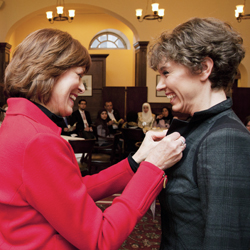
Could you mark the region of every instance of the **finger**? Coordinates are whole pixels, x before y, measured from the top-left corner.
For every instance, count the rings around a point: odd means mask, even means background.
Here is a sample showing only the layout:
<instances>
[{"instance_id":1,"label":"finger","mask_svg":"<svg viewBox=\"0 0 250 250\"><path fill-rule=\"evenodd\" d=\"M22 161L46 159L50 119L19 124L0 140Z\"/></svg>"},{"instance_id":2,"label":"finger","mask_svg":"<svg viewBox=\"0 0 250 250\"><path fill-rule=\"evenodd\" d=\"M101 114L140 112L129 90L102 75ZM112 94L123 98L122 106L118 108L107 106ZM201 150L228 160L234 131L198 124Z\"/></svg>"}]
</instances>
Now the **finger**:
<instances>
[{"instance_id":1,"label":"finger","mask_svg":"<svg viewBox=\"0 0 250 250\"><path fill-rule=\"evenodd\" d=\"M149 131L146 133L146 137L147 136L152 138L152 140L157 141L161 140L162 139L166 136L166 132L162 131Z\"/></svg>"},{"instance_id":2,"label":"finger","mask_svg":"<svg viewBox=\"0 0 250 250\"><path fill-rule=\"evenodd\" d=\"M179 139L181 135L179 134L181 133L175 132L171 133L172 134L165 136L168 138L172 141Z\"/></svg>"},{"instance_id":3,"label":"finger","mask_svg":"<svg viewBox=\"0 0 250 250\"><path fill-rule=\"evenodd\" d=\"M181 142L181 146L184 146L186 144L185 139L185 138L181 136L178 140Z\"/></svg>"}]
</instances>

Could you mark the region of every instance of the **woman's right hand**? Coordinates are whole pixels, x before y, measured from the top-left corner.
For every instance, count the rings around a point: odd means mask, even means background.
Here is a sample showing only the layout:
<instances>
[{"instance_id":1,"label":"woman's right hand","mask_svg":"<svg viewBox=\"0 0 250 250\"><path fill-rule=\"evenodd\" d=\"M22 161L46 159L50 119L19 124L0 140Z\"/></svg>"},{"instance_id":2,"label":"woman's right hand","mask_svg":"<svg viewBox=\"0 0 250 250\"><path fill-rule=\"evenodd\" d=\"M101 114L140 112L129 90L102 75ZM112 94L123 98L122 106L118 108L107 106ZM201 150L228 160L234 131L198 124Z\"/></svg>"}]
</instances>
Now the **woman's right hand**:
<instances>
[{"instance_id":1,"label":"woman's right hand","mask_svg":"<svg viewBox=\"0 0 250 250\"><path fill-rule=\"evenodd\" d=\"M153 164L164 171L165 170L171 167L179 161L181 160L183 154L182 153L183 151L186 147L185 138L181 136L178 132L176 132L164 137L157 145L157 146L152 149L146 158L145 161L149 162Z\"/></svg>"}]
</instances>

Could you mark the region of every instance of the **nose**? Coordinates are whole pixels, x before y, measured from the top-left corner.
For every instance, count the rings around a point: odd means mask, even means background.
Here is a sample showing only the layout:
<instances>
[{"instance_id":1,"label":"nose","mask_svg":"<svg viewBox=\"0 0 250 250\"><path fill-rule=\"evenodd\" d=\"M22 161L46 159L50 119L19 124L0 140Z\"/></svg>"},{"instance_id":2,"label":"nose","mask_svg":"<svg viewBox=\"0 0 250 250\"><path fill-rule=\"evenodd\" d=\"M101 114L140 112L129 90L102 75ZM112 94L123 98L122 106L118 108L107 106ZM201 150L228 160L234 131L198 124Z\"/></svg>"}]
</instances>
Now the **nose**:
<instances>
[{"instance_id":1,"label":"nose","mask_svg":"<svg viewBox=\"0 0 250 250\"><path fill-rule=\"evenodd\" d=\"M79 94L81 94L85 92L85 87L82 81L80 79L80 83L78 88L79 92Z\"/></svg>"},{"instance_id":2,"label":"nose","mask_svg":"<svg viewBox=\"0 0 250 250\"><path fill-rule=\"evenodd\" d=\"M165 82L162 75L161 77L160 75L160 79L157 85L156 90L158 91L162 91L166 89L167 87Z\"/></svg>"}]
</instances>

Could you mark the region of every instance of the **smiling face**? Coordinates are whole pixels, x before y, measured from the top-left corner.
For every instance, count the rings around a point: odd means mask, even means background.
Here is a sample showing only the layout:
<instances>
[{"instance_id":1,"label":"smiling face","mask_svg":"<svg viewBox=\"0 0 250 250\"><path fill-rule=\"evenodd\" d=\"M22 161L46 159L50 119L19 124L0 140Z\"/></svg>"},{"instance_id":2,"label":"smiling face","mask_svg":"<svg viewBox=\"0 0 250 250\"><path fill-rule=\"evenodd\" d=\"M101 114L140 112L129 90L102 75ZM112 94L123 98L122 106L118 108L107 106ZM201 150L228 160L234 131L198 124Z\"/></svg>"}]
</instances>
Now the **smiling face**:
<instances>
[{"instance_id":1,"label":"smiling face","mask_svg":"<svg viewBox=\"0 0 250 250\"><path fill-rule=\"evenodd\" d=\"M56 82L52 90L52 93L49 102L44 106L48 109L53 113L57 115L59 115L63 117L71 115L73 111L74 102L80 93L84 93L85 89L83 84L81 80L81 78L84 74L85 68L83 67L73 67L68 70L62 74Z\"/></svg>"},{"instance_id":2,"label":"smiling face","mask_svg":"<svg viewBox=\"0 0 250 250\"><path fill-rule=\"evenodd\" d=\"M164 61L158 65L158 71L160 74L160 80L157 86L157 91L164 91L166 95L170 100L170 102L173 106L172 107L173 111L185 113L193 115L193 113L201 110L205 109L204 105L205 101L203 101L203 94L210 90L212 86L204 83L200 80L200 75L196 75L191 73L188 68L184 66L173 61Z\"/></svg>"}]
</instances>

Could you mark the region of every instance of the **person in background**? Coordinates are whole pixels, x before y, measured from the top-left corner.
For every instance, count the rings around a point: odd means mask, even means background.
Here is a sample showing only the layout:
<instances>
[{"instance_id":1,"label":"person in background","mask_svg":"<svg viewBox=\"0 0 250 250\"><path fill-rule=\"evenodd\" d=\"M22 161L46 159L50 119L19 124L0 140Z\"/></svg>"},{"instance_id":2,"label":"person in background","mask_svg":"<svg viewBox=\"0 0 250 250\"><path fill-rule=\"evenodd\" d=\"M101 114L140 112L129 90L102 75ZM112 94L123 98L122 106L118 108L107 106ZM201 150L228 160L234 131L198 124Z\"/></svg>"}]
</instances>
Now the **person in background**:
<instances>
[{"instance_id":1,"label":"person in background","mask_svg":"<svg viewBox=\"0 0 250 250\"><path fill-rule=\"evenodd\" d=\"M106 109L108 116L108 122L109 130L111 134L115 134L117 132L124 122L125 121L121 118L119 113L118 110L114 109L113 108L113 103L110 101L106 101L104 107Z\"/></svg>"},{"instance_id":2,"label":"person in background","mask_svg":"<svg viewBox=\"0 0 250 250\"><path fill-rule=\"evenodd\" d=\"M130 111L129 113L128 111L126 118L126 122L123 123L122 128L138 128L138 113L135 111Z\"/></svg>"},{"instance_id":3,"label":"person in background","mask_svg":"<svg viewBox=\"0 0 250 250\"><path fill-rule=\"evenodd\" d=\"M3 121L6 115L6 112L8 108L8 105L6 104L4 104L1 109L0 114L0 128L1 126Z\"/></svg>"},{"instance_id":4,"label":"person in background","mask_svg":"<svg viewBox=\"0 0 250 250\"><path fill-rule=\"evenodd\" d=\"M157 127L164 128L169 128L170 125L173 119L173 117L172 113L170 109L166 107L164 107L162 108L162 112L161 114L156 116L155 126Z\"/></svg>"},{"instance_id":5,"label":"person in background","mask_svg":"<svg viewBox=\"0 0 250 250\"><path fill-rule=\"evenodd\" d=\"M126 118L126 122L122 125L123 138L124 142L123 146L124 152L124 156L128 155L131 152L135 152L137 149L136 143L142 143L140 142L144 139L138 140L138 137L140 136L135 136L134 132L135 133L141 135L142 139L144 135L144 134L142 129L138 127L138 113L135 111L129 111L127 114ZM134 130L132 131L126 131L127 129L130 130Z\"/></svg>"},{"instance_id":6,"label":"person in background","mask_svg":"<svg viewBox=\"0 0 250 250\"><path fill-rule=\"evenodd\" d=\"M73 126L69 125L67 117L62 117L64 119L61 119L61 116L58 120L59 121L54 121L57 125L58 127L62 128L61 135L67 136L71 136L73 137L77 136L76 131L75 133L76 125Z\"/></svg>"},{"instance_id":7,"label":"person in background","mask_svg":"<svg viewBox=\"0 0 250 250\"><path fill-rule=\"evenodd\" d=\"M102 109L98 111L98 113L97 118L95 122L96 129L98 140L99 145L103 147L106 142L106 140L101 138L102 137L110 137L114 136L110 133L108 126L108 117L106 109ZM99 136L101 137L98 137Z\"/></svg>"},{"instance_id":8,"label":"person in background","mask_svg":"<svg viewBox=\"0 0 250 250\"><path fill-rule=\"evenodd\" d=\"M185 146L185 139L178 133L168 136L163 133L149 133L146 137L138 151L132 156L92 176L82 176L73 150L69 142L61 137L61 129L52 121L55 115L59 118L70 116L73 111L74 103L78 96L84 93L85 89L81 79L89 70L91 63L91 59L87 50L78 40L74 39L66 32L55 29L41 29L30 34L17 47L8 66L5 71L4 86L4 91L7 98L8 111L0 131L0 196L0 248L16 250L39 249L53 250L58 249L71 250L75 249L102 250L118 249L134 228L162 189L165 178L164 170L170 167L180 160ZM122 192L121 196L114 199L113 204L103 212L96 206L95 202L118 192ZM141 163L138 169L133 166L137 163Z\"/></svg>"},{"instance_id":9,"label":"person in background","mask_svg":"<svg viewBox=\"0 0 250 250\"><path fill-rule=\"evenodd\" d=\"M141 128L147 128L147 130L150 130L153 126L155 119L155 114L152 114L151 107L149 103L144 103L142 106L142 112L138 112L138 126Z\"/></svg>"},{"instance_id":10,"label":"person in background","mask_svg":"<svg viewBox=\"0 0 250 250\"><path fill-rule=\"evenodd\" d=\"M87 106L87 101L84 99L80 99L78 102L78 110L74 111L71 116L70 119L70 125L73 126L75 125L76 127L75 131L78 135L78 136L82 137L86 139L93 139L95 138L92 127L92 122L91 117L89 112L85 110Z\"/></svg>"},{"instance_id":11,"label":"person in background","mask_svg":"<svg viewBox=\"0 0 250 250\"><path fill-rule=\"evenodd\" d=\"M163 32L155 43L151 45L149 51L149 66L160 73L160 79L157 86L157 91L163 91L170 100L173 111L191 115L190 121L173 120L167 134L178 131L186 138L187 146L183 154L183 159L170 169L165 171L169 179L167 187L160 193L159 198L161 205L162 231L161 250L193 249L220 250L249 250L250 244L250 135L242 123L232 109L232 99L226 96L225 91L232 86L239 65L245 54L242 37L228 24L213 18L194 18L176 27L172 32Z\"/></svg>"},{"instance_id":12,"label":"person in background","mask_svg":"<svg viewBox=\"0 0 250 250\"><path fill-rule=\"evenodd\" d=\"M250 133L250 116L247 116L245 119L244 124Z\"/></svg>"}]
</instances>

